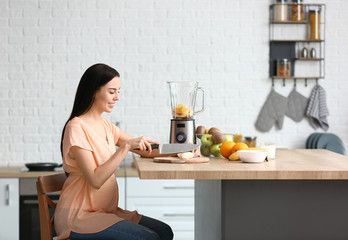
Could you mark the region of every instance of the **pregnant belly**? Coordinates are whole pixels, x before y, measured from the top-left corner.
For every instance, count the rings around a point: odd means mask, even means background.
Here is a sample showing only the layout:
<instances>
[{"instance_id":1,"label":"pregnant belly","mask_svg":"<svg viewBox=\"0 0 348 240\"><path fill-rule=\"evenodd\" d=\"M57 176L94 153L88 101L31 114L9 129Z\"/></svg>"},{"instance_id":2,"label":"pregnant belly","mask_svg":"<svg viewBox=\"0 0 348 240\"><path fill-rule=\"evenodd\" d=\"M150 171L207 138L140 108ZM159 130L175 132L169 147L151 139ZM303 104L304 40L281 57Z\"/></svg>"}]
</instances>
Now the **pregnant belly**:
<instances>
[{"instance_id":1,"label":"pregnant belly","mask_svg":"<svg viewBox=\"0 0 348 240\"><path fill-rule=\"evenodd\" d=\"M102 187L95 192L94 201L94 208L100 209L104 211L104 212L113 213L116 211L118 204L118 187L115 176L112 176L104 183Z\"/></svg>"}]
</instances>

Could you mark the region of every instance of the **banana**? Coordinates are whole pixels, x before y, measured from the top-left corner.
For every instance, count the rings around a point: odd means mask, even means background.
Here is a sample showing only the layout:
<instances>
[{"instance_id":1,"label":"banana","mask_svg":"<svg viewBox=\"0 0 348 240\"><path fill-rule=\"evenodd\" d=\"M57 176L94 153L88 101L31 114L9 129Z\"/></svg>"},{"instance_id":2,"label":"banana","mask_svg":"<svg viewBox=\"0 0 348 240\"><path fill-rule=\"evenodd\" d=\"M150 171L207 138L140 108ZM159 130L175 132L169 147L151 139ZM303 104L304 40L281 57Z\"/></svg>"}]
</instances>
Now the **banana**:
<instances>
[{"instance_id":1,"label":"banana","mask_svg":"<svg viewBox=\"0 0 348 240\"><path fill-rule=\"evenodd\" d=\"M194 157L194 154L191 152L185 152L183 153L178 153L177 155L180 159L187 160L188 160Z\"/></svg>"},{"instance_id":2,"label":"banana","mask_svg":"<svg viewBox=\"0 0 348 240\"><path fill-rule=\"evenodd\" d=\"M234 153L229 156L229 160L233 161L240 160L240 158L237 152Z\"/></svg>"}]
</instances>

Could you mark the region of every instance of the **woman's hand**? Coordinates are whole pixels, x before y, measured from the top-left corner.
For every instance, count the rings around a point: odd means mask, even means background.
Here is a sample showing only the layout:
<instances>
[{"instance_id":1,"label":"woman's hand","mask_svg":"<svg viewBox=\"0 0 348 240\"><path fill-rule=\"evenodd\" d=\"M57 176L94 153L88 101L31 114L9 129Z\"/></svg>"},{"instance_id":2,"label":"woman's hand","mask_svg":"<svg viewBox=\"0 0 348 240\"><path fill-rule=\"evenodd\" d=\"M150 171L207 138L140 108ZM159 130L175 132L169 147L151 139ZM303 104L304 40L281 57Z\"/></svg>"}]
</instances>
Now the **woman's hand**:
<instances>
[{"instance_id":1,"label":"woman's hand","mask_svg":"<svg viewBox=\"0 0 348 240\"><path fill-rule=\"evenodd\" d=\"M200 149L199 148L195 148L197 149L192 150L192 152L194 155L194 157L201 157Z\"/></svg>"},{"instance_id":2,"label":"woman's hand","mask_svg":"<svg viewBox=\"0 0 348 240\"><path fill-rule=\"evenodd\" d=\"M152 140L143 136L142 137L134 138L128 140L125 144L128 146L129 146L129 150L136 150L136 149L140 151L141 152L147 151L151 154L152 151L151 144L159 144L159 142Z\"/></svg>"}]
</instances>

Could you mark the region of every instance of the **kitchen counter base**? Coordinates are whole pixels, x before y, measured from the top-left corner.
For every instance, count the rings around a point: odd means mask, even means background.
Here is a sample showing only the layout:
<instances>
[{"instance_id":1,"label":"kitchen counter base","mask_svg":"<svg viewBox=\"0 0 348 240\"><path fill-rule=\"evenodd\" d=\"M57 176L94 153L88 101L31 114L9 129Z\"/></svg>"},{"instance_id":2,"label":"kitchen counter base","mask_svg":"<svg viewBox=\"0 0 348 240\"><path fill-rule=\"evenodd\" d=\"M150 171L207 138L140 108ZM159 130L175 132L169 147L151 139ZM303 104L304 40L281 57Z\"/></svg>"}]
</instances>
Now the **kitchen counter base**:
<instances>
[{"instance_id":1,"label":"kitchen counter base","mask_svg":"<svg viewBox=\"0 0 348 240\"><path fill-rule=\"evenodd\" d=\"M348 221L348 180L223 180L195 180L195 240L246 239L280 239L285 240L300 239L346 239L348 232L346 225Z\"/></svg>"}]
</instances>

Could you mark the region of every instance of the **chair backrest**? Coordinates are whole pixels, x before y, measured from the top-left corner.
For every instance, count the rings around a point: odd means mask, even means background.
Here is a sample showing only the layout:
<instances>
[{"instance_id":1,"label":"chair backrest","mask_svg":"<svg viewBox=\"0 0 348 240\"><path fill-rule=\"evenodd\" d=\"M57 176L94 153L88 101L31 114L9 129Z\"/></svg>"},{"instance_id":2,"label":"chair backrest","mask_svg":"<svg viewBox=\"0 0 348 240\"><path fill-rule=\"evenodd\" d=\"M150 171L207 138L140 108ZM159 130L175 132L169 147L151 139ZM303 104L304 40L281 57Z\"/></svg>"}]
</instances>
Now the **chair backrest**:
<instances>
[{"instance_id":1,"label":"chair backrest","mask_svg":"<svg viewBox=\"0 0 348 240\"><path fill-rule=\"evenodd\" d=\"M51 218L49 211L49 205L55 211L56 205L48 195L47 197L47 193L61 191L65 181L67 177L65 173L60 173L62 174L58 174L43 176L39 176L36 183L37 187L38 200L39 204L40 226L41 236L41 240L52 240L53 238L52 228L53 224L53 215Z\"/></svg>"}]
</instances>

